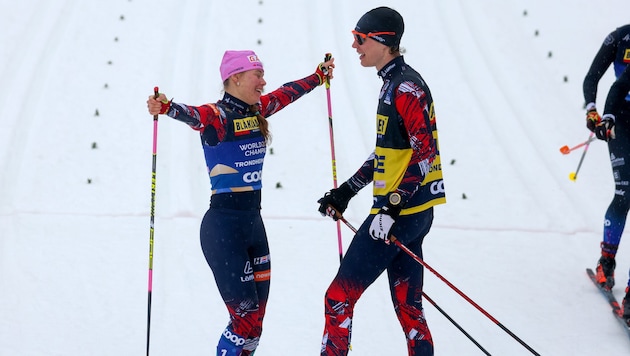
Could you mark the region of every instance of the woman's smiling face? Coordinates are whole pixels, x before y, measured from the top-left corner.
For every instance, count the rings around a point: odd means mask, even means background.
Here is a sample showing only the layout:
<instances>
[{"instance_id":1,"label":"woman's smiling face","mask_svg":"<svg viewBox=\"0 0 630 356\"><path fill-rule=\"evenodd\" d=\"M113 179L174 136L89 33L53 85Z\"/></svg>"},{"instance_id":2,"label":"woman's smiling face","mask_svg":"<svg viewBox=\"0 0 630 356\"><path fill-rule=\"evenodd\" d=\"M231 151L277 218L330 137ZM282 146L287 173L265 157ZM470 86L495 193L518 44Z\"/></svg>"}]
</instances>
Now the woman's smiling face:
<instances>
[{"instance_id":1,"label":"woman's smiling face","mask_svg":"<svg viewBox=\"0 0 630 356\"><path fill-rule=\"evenodd\" d=\"M264 80L264 71L259 69L255 69L236 74L231 79L230 87L228 92L237 98L250 105L254 105L259 101L267 81Z\"/></svg>"}]
</instances>

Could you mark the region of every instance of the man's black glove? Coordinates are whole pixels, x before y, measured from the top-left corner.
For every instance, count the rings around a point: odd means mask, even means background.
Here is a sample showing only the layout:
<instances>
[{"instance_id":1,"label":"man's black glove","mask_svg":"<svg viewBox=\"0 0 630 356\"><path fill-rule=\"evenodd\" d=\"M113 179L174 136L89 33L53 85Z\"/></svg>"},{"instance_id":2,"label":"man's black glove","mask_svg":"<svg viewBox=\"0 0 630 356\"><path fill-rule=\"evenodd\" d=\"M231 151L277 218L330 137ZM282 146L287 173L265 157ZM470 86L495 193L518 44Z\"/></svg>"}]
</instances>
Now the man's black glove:
<instances>
[{"instance_id":1,"label":"man's black glove","mask_svg":"<svg viewBox=\"0 0 630 356\"><path fill-rule=\"evenodd\" d=\"M610 114L605 114L602 118L601 122L596 126L594 131L597 138L601 140L608 141L615 138L614 125L615 127L615 117Z\"/></svg>"},{"instance_id":2,"label":"man's black glove","mask_svg":"<svg viewBox=\"0 0 630 356\"><path fill-rule=\"evenodd\" d=\"M346 210L349 200L357 194L352 190L348 184L344 182L342 185L335 189L332 189L317 201L320 205L318 211L324 216L330 216L336 221L338 219L337 212L340 216Z\"/></svg>"}]
</instances>

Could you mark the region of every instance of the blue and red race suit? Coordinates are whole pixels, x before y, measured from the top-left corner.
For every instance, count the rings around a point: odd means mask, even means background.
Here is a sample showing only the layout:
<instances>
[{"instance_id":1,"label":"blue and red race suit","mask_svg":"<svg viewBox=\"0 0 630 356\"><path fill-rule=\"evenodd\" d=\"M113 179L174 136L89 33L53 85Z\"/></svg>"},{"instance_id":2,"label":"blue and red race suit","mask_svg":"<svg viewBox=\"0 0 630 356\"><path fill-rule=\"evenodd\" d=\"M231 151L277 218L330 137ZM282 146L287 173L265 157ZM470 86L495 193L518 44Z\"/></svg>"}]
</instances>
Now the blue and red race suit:
<instances>
[{"instance_id":1,"label":"blue and red race suit","mask_svg":"<svg viewBox=\"0 0 630 356\"><path fill-rule=\"evenodd\" d=\"M314 74L302 79L287 83L271 93L261 96L259 104L251 107L237 98L226 93L218 103L198 106L171 103L167 115L188 125L199 132L212 188L210 206L203 218L200 230L201 247L207 262L212 270L219 291L231 317L217 345L217 355L224 356L250 355L255 351L262 333L262 325L269 293L271 264L268 242L260 211L263 163L266 152L266 139L260 132L258 114L267 118L320 85L319 77Z\"/></svg>"}]
</instances>

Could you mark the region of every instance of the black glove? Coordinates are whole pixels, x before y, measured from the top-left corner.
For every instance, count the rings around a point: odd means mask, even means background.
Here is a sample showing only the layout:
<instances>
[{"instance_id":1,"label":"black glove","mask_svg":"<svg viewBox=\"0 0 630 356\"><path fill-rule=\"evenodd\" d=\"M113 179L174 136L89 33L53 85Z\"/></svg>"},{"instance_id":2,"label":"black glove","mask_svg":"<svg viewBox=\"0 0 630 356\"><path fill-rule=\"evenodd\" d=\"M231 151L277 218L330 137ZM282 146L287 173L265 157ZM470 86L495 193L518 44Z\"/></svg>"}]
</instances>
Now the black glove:
<instances>
[{"instance_id":1,"label":"black glove","mask_svg":"<svg viewBox=\"0 0 630 356\"><path fill-rule=\"evenodd\" d=\"M341 186L335 189L332 189L317 201L320 205L318 211L324 216L330 216L336 221L338 219L337 212L340 216L346 210L349 200L357 194L352 190L348 184L344 182Z\"/></svg>"},{"instance_id":2,"label":"black glove","mask_svg":"<svg viewBox=\"0 0 630 356\"><path fill-rule=\"evenodd\" d=\"M601 122L596 126L594 131L597 138L601 140L608 141L615 138L614 128L615 124L615 119L614 115L607 114L602 117Z\"/></svg>"},{"instance_id":3,"label":"black glove","mask_svg":"<svg viewBox=\"0 0 630 356\"><path fill-rule=\"evenodd\" d=\"M588 109L586 116L586 125L588 129L592 132L595 132L596 126L601 123L601 118L593 104L590 109Z\"/></svg>"}]
</instances>

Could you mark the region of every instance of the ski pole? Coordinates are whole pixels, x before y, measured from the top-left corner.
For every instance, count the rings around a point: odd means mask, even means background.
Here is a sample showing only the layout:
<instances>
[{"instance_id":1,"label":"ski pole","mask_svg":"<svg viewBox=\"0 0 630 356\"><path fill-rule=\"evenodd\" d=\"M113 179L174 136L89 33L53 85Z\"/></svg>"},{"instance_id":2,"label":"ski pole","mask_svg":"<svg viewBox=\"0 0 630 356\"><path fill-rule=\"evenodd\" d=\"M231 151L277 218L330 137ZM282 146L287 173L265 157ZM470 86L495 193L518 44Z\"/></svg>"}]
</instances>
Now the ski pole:
<instances>
[{"instance_id":1,"label":"ski pole","mask_svg":"<svg viewBox=\"0 0 630 356\"><path fill-rule=\"evenodd\" d=\"M147 327L146 355L149 356L150 338L151 314L152 291L153 271L154 232L155 201L156 185L156 174L157 152L158 115L157 114L153 116L153 132L152 155L152 167L151 190L150 224L149 258L148 281L148 304ZM159 95L159 90L157 86L154 89L154 98L157 99Z\"/></svg>"},{"instance_id":2,"label":"ski pole","mask_svg":"<svg viewBox=\"0 0 630 356\"><path fill-rule=\"evenodd\" d=\"M392 235L388 239L392 242L416 261L433 273L441 280L473 306L485 316L492 321L509 335L517 341L529 351L533 354L540 356L538 353L501 323L464 293L455 286L419 257ZM355 234L357 231L344 217L339 214L337 216L339 220L343 221Z\"/></svg>"},{"instance_id":3,"label":"ski pole","mask_svg":"<svg viewBox=\"0 0 630 356\"><path fill-rule=\"evenodd\" d=\"M593 132L591 132L584 146L584 149L575 172L570 173L569 178L570 180L575 182L577 178L577 175L579 171L589 147L590 143L594 138L593 136Z\"/></svg>"},{"instance_id":4,"label":"ski pole","mask_svg":"<svg viewBox=\"0 0 630 356\"><path fill-rule=\"evenodd\" d=\"M596 138L591 134L587 140L577 145L570 148L566 145L560 148L560 152L565 155L566 155L575 150L586 145L590 144L590 142L594 141Z\"/></svg>"},{"instance_id":5,"label":"ski pole","mask_svg":"<svg viewBox=\"0 0 630 356\"><path fill-rule=\"evenodd\" d=\"M422 294L426 300L430 302L438 311L458 329L471 341L483 352L487 355L491 354L486 350L469 334L453 319L440 307L438 306L436 302L431 299L423 290ZM340 214L336 214L340 221L341 220L355 233L358 231L344 218Z\"/></svg>"},{"instance_id":6,"label":"ski pole","mask_svg":"<svg viewBox=\"0 0 630 356\"><path fill-rule=\"evenodd\" d=\"M434 274L451 288L482 313L508 334L512 337L533 354L541 356L527 344L507 328L475 302L455 286L442 276L435 270L410 250L403 244L393 236L390 236L390 241L394 243L401 249L418 262Z\"/></svg>"},{"instance_id":7,"label":"ski pole","mask_svg":"<svg viewBox=\"0 0 630 356\"><path fill-rule=\"evenodd\" d=\"M441 308L423 291L422 293L425 299L431 303L438 311L458 329L486 355L491 356L491 354L484 348L469 334L453 319Z\"/></svg>"},{"instance_id":8,"label":"ski pole","mask_svg":"<svg viewBox=\"0 0 630 356\"><path fill-rule=\"evenodd\" d=\"M337 181L336 162L334 140L332 113L330 90L330 79L328 76L328 68L324 68L326 93L328 114L329 131L331 151L332 170L333 182L333 188L337 189ZM342 239L341 226L339 221L337 221L338 250L340 262L342 261L343 257ZM324 61L329 61L332 57L332 53L326 53Z\"/></svg>"}]
</instances>

